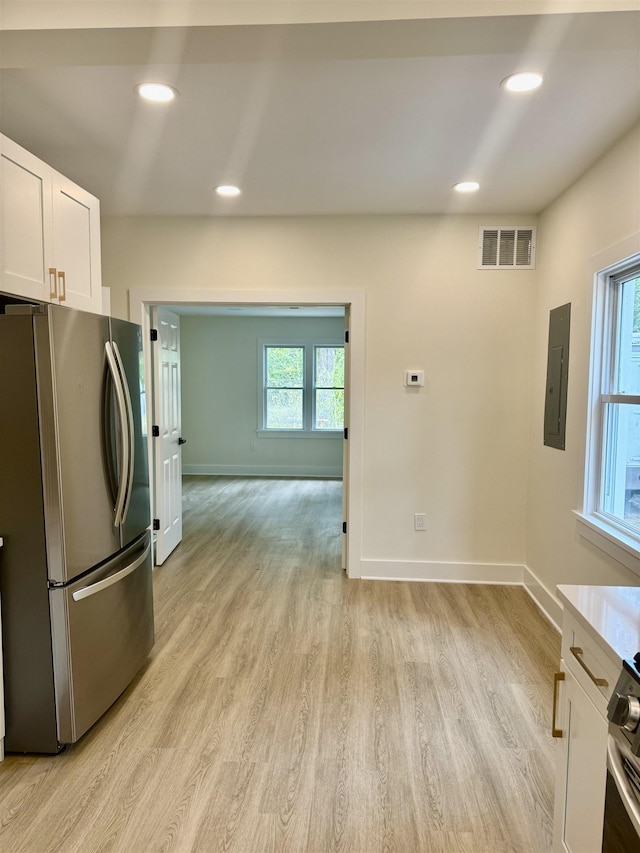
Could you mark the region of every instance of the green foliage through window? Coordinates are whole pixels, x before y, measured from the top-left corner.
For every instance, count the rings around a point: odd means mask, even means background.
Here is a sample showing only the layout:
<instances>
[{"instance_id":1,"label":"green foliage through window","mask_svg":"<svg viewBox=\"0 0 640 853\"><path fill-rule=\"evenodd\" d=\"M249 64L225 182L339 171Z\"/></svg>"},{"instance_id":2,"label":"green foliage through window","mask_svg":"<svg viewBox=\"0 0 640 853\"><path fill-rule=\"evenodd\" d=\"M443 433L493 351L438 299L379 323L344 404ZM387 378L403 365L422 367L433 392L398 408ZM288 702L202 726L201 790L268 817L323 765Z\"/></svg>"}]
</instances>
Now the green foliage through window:
<instances>
[{"instance_id":1,"label":"green foliage through window","mask_svg":"<svg viewBox=\"0 0 640 853\"><path fill-rule=\"evenodd\" d=\"M344 422L344 347L340 346L332 347L315 347L315 418L314 425L315 429L340 430Z\"/></svg>"},{"instance_id":2,"label":"green foliage through window","mask_svg":"<svg viewBox=\"0 0 640 853\"><path fill-rule=\"evenodd\" d=\"M269 346L265 348L266 397L265 401L266 409L265 428L270 429L304 429L303 404L304 370L304 347L277 347Z\"/></svg>"},{"instance_id":3,"label":"green foliage through window","mask_svg":"<svg viewBox=\"0 0 640 853\"><path fill-rule=\"evenodd\" d=\"M290 346L264 345L264 403L263 428L277 430L303 430L335 431L342 430L344 421L344 345L321 346L308 344Z\"/></svg>"},{"instance_id":4,"label":"green foliage through window","mask_svg":"<svg viewBox=\"0 0 640 853\"><path fill-rule=\"evenodd\" d=\"M266 350L266 387L302 388L304 384L304 347L274 347L268 346Z\"/></svg>"}]
</instances>

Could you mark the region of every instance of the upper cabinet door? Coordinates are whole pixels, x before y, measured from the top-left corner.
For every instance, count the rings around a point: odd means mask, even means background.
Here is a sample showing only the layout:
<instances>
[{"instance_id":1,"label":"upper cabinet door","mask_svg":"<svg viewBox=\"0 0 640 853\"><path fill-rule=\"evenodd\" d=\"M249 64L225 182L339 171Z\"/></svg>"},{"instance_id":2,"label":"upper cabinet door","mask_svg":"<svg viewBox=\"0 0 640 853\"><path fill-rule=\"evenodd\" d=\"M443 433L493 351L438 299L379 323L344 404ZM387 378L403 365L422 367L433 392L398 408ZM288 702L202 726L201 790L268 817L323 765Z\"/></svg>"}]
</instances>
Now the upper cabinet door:
<instances>
[{"instance_id":1,"label":"upper cabinet door","mask_svg":"<svg viewBox=\"0 0 640 853\"><path fill-rule=\"evenodd\" d=\"M99 200L57 172L53 172L52 184L53 194L53 249L55 261L56 296L51 299L67 306L97 313L102 313L100 237L100 223Z\"/></svg>"},{"instance_id":2,"label":"upper cabinet door","mask_svg":"<svg viewBox=\"0 0 640 853\"><path fill-rule=\"evenodd\" d=\"M78 186L8 138L0 135L0 291L28 299L52 302L96 313L102 313L100 230L99 200Z\"/></svg>"},{"instance_id":3,"label":"upper cabinet door","mask_svg":"<svg viewBox=\"0 0 640 853\"><path fill-rule=\"evenodd\" d=\"M51 169L43 162L7 138L0 136L0 290L40 301L49 300L53 287L53 275L49 275L49 262L51 255L51 222L52 212Z\"/></svg>"}]
</instances>

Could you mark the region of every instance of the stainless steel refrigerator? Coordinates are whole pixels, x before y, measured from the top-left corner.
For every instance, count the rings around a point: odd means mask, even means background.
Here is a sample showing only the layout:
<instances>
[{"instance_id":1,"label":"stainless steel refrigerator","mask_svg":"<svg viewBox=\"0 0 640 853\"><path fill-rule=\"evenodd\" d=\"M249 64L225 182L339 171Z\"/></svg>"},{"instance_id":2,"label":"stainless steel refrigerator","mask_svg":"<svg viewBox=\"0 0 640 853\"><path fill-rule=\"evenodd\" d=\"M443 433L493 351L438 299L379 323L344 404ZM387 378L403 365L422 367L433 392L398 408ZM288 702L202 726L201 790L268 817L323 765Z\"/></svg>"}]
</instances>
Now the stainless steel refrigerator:
<instances>
[{"instance_id":1,"label":"stainless steel refrigerator","mask_svg":"<svg viewBox=\"0 0 640 853\"><path fill-rule=\"evenodd\" d=\"M4 539L0 567L7 751L54 753L79 739L123 692L146 661L153 644L153 620L149 494L141 329L137 324L57 306L10 306L0 318L0 534Z\"/></svg>"}]
</instances>

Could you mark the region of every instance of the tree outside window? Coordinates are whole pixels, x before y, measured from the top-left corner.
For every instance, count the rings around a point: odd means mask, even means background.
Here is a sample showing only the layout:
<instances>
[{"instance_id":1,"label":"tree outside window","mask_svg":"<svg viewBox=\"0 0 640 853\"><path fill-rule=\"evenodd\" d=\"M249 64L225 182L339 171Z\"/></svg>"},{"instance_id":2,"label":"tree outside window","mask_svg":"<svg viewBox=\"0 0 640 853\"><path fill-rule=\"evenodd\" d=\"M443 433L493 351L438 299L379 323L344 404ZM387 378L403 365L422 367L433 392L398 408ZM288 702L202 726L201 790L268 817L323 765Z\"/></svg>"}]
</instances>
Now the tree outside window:
<instances>
[{"instance_id":1,"label":"tree outside window","mask_svg":"<svg viewBox=\"0 0 640 853\"><path fill-rule=\"evenodd\" d=\"M325 347L315 346L314 417L314 429L320 429L339 430L343 428L344 416L344 346Z\"/></svg>"},{"instance_id":2,"label":"tree outside window","mask_svg":"<svg viewBox=\"0 0 640 853\"><path fill-rule=\"evenodd\" d=\"M266 346L265 351L265 429L304 429L303 404L304 382L304 347L278 346Z\"/></svg>"},{"instance_id":3,"label":"tree outside window","mask_svg":"<svg viewBox=\"0 0 640 853\"><path fill-rule=\"evenodd\" d=\"M292 345L265 344L263 348L263 429L278 431L321 431L326 432L342 430L344 421L344 345L305 343Z\"/></svg>"}]
</instances>

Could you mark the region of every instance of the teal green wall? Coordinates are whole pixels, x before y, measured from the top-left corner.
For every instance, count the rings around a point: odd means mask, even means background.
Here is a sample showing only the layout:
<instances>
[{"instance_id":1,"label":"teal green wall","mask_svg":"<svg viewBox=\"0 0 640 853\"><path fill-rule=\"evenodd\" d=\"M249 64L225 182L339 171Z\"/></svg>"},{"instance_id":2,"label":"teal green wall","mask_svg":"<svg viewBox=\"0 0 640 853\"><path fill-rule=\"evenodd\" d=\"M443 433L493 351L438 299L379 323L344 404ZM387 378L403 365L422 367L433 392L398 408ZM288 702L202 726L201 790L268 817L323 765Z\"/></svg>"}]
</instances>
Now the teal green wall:
<instances>
[{"instance_id":1,"label":"teal green wall","mask_svg":"<svg viewBox=\"0 0 640 853\"><path fill-rule=\"evenodd\" d=\"M258 435L258 339L298 340L311 339L342 340L344 329L344 318L268 318L254 317L182 316L181 321L182 386L182 434L189 439L183 450L183 468L185 473L227 473L232 474L340 476L342 468L342 437L326 436L318 438L284 438Z\"/></svg>"}]
</instances>

